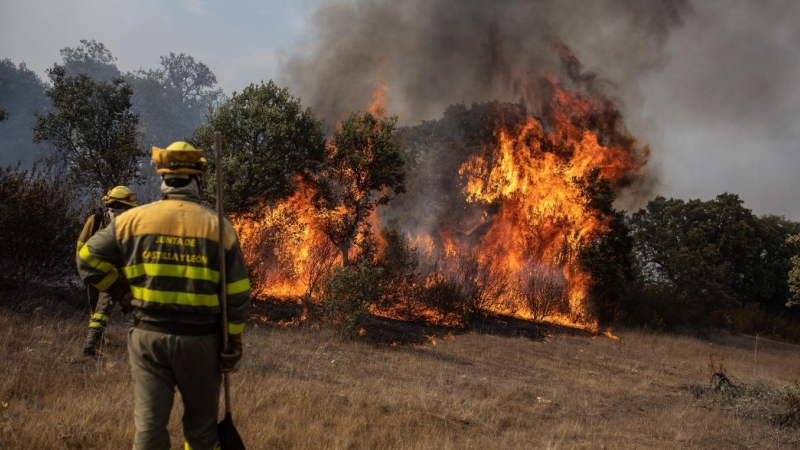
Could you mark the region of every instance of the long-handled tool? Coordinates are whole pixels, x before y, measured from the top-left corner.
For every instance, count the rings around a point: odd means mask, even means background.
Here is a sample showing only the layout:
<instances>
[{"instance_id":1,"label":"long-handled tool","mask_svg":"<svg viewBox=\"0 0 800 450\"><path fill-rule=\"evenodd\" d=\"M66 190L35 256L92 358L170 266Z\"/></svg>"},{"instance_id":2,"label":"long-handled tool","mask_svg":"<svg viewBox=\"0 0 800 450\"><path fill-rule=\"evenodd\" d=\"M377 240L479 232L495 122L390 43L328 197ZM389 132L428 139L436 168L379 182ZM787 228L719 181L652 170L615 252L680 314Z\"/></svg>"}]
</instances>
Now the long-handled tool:
<instances>
[{"instance_id":1,"label":"long-handled tool","mask_svg":"<svg viewBox=\"0 0 800 450\"><path fill-rule=\"evenodd\" d=\"M216 131L214 137L216 172L216 194L218 217L220 266L220 304L221 308L222 344L223 351L228 351L227 298L227 287L225 253L224 234L223 204L222 162L221 139L220 132ZM233 423L230 407L230 393L228 373L223 373L223 381L225 412L224 418L218 425L220 444L222 450L245 450L242 440Z\"/></svg>"}]
</instances>

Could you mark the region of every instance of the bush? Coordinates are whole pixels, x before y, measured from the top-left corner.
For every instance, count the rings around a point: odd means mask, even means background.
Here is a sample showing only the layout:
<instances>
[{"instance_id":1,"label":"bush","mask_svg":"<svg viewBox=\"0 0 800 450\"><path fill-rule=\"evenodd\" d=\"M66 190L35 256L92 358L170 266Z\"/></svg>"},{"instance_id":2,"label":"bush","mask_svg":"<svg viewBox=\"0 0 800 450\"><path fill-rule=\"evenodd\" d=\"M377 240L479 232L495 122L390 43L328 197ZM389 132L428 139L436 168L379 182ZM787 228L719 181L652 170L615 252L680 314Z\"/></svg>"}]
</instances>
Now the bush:
<instances>
[{"instance_id":1,"label":"bush","mask_svg":"<svg viewBox=\"0 0 800 450\"><path fill-rule=\"evenodd\" d=\"M411 320L419 317L420 304L418 300L420 296L421 277L420 273L416 247L412 246L404 235L395 228L387 228L382 230L382 238L384 245L377 261L377 266L383 269L385 282L385 294L381 301L380 309L393 311L400 317Z\"/></svg>"},{"instance_id":2,"label":"bush","mask_svg":"<svg viewBox=\"0 0 800 450\"><path fill-rule=\"evenodd\" d=\"M369 307L380 299L384 292L383 271L379 268L369 266L363 262L355 267L339 267L329 276L323 280L322 303L319 313L320 320L326 325L338 330L351 337L356 335L370 315Z\"/></svg>"},{"instance_id":3,"label":"bush","mask_svg":"<svg viewBox=\"0 0 800 450\"><path fill-rule=\"evenodd\" d=\"M565 312L569 309L567 283L563 274L560 270L532 263L520 272L518 287L520 298L531 314L533 320L540 321L547 317L559 312Z\"/></svg>"},{"instance_id":4,"label":"bush","mask_svg":"<svg viewBox=\"0 0 800 450\"><path fill-rule=\"evenodd\" d=\"M508 270L503 267L501 260L488 258L482 259L477 252L469 252L457 255L454 270L448 271L448 276L452 282L458 285L463 298L464 306L469 314L474 317L487 313L494 306L503 300L510 290L511 285Z\"/></svg>"},{"instance_id":5,"label":"bush","mask_svg":"<svg viewBox=\"0 0 800 450\"><path fill-rule=\"evenodd\" d=\"M437 313L437 322L443 324L461 324L466 321L468 314L466 303L463 291L460 285L456 282L439 277L422 290L421 297L424 304Z\"/></svg>"},{"instance_id":6,"label":"bush","mask_svg":"<svg viewBox=\"0 0 800 450\"><path fill-rule=\"evenodd\" d=\"M78 187L63 167L49 159L36 164L29 170L21 170L19 165L0 169L0 272L7 282L44 281L56 282L74 273L75 245L84 223L90 212L90 205L77 198Z\"/></svg>"}]
</instances>

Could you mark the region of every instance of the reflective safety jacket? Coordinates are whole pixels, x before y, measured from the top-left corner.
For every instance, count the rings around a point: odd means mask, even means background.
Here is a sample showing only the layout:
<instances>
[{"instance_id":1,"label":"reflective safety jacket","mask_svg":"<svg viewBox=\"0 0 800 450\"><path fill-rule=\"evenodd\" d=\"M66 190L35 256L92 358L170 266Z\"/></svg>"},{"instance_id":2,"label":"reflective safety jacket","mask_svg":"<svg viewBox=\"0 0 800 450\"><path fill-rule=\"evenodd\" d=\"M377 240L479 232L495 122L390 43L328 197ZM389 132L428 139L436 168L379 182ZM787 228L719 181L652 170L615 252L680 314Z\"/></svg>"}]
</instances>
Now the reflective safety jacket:
<instances>
[{"instance_id":1,"label":"reflective safety jacket","mask_svg":"<svg viewBox=\"0 0 800 450\"><path fill-rule=\"evenodd\" d=\"M77 241L76 256L81 249L92 235L107 225L105 215L98 211L98 212L90 216L87 220ZM100 222L96 223L99 216Z\"/></svg>"},{"instance_id":2,"label":"reflective safety jacket","mask_svg":"<svg viewBox=\"0 0 800 450\"><path fill-rule=\"evenodd\" d=\"M108 289L119 275L115 267L120 267L130 284L137 319L149 321L175 321L189 323L211 323L219 320L220 302L218 294L220 287L220 266L218 217L216 212L201 205L199 197L195 193L178 191L159 201L132 209L113 219L109 225L92 236L79 252L77 263L81 277L102 291ZM240 334L244 328L250 304L250 286L244 259L236 233L228 220L224 220L224 254L226 265L226 284L229 334Z\"/></svg>"}]
</instances>

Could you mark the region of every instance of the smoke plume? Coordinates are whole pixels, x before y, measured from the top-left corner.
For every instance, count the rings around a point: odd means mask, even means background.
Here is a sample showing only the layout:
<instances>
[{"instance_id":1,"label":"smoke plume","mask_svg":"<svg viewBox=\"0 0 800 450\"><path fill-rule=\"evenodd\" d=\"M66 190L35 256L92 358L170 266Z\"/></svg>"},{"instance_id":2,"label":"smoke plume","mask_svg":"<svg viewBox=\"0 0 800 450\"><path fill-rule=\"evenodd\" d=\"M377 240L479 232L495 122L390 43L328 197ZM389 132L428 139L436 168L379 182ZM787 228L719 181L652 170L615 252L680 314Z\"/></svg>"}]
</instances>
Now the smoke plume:
<instances>
[{"instance_id":1,"label":"smoke plume","mask_svg":"<svg viewBox=\"0 0 800 450\"><path fill-rule=\"evenodd\" d=\"M607 0L588 2L581 0L503 0L488 2L481 0L413 0L398 2L387 0L338 1L317 11L311 29L315 31L303 44L303 49L285 64L284 75L306 104L329 122L335 122L351 111L365 109L379 80L386 81L390 113L399 115L400 125L413 125L422 120L439 117L447 105L493 100L517 102L520 96L518 80L546 72L563 74L563 59L553 42L564 43L588 69L599 70L601 77L620 85L662 64L662 49L671 30L680 25L688 9L686 0ZM636 95L626 85L626 96ZM608 84L603 88L613 90L614 85Z\"/></svg>"}]
</instances>

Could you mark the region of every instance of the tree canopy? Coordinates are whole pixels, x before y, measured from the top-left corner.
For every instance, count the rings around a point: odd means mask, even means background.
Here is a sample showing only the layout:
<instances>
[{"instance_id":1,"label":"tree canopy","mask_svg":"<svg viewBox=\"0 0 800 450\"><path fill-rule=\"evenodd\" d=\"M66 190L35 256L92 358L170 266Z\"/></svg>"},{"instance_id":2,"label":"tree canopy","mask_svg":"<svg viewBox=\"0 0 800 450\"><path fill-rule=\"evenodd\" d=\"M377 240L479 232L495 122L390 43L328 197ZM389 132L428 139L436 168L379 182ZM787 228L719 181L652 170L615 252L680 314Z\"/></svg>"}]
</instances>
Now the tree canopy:
<instances>
[{"instance_id":1,"label":"tree canopy","mask_svg":"<svg viewBox=\"0 0 800 450\"><path fill-rule=\"evenodd\" d=\"M137 175L139 157L145 155L136 144L137 116L130 111L132 90L122 79L116 78L109 82L96 80L83 73L71 77L67 76L65 67L57 64L47 71L54 85L45 92L57 110L37 115L34 133L34 142L50 141L59 156L66 162L71 171L71 176L76 177L83 186L90 188L108 189L116 185L127 184Z\"/></svg>"},{"instance_id":2,"label":"tree canopy","mask_svg":"<svg viewBox=\"0 0 800 450\"><path fill-rule=\"evenodd\" d=\"M80 46L74 48L68 47L60 50L62 61L66 76L71 77L80 74L84 74L96 80L109 81L122 76L115 63L117 59L103 44L94 40L80 40Z\"/></svg>"},{"instance_id":3,"label":"tree canopy","mask_svg":"<svg viewBox=\"0 0 800 450\"><path fill-rule=\"evenodd\" d=\"M786 241L789 235L797 232L799 224L774 216L757 217L750 210L743 207L743 202L736 194L724 193L709 201L669 199L659 196L649 202L646 207L633 215L630 222L635 244L634 250L644 285L657 287L677 304L684 305L681 314L687 321L698 320L717 309L750 303L759 304L774 311L780 309L788 297L787 275L791 250Z\"/></svg>"},{"instance_id":4,"label":"tree canopy","mask_svg":"<svg viewBox=\"0 0 800 450\"><path fill-rule=\"evenodd\" d=\"M223 95L221 89L215 88L217 82L216 77L206 65L183 53L177 54L171 53L161 57L161 67L157 69L139 70L125 75L125 79L131 86L134 93L132 99L132 111L139 115L143 141L146 147L155 146L165 146L172 142L184 139L192 134L196 128L205 122L206 116L214 105L222 99Z\"/></svg>"},{"instance_id":5,"label":"tree canopy","mask_svg":"<svg viewBox=\"0 0 800 450\"><path fill-rule=\"evenodd\" d=\"M253 212L260 203L272 204L294 193L298 176L305 176L318 167L324 157L324 139L320 125L309 108L303 109L299 99L292 96L286 88L280 88L270 80L267 84L251 84L240 93L235 93L208 117L208 123L198 128L189 140L196 147L205 149L210 163L205 195L208 201L213 205L215 160L213 153L214 131L221 132L223 149L223 174L227 212Z\"/></svg>"},{"instance_id":6,"label":"tree canopy","mask_svg":"<svg viewBox=\"0 0 800 450\"><path fill-rule=\"evenodd\" d=\"M368 113L353 112L341 125L329 142L324 174L320 184L321 188L320 204L333 212L324 225L326 234L342 253L344 265L349 265L348 253L360 228L377 205L386 204L391 200L391 193L399 194L405 192L403 164L398 145L391 141L397 117L380 118Z\"/></svg>"},{"instance_id":7,"label":"tree canopy","mask_svg":"<svg viewBox=\"0 0 800 450\"><path fill-rule=\"evenodd\" d=\"M50 103L45 93L47 86L34 72L28 69L24 62L17 66L9 59L0 60L0 113L4 118L0 124L0 166L13 165L20 161L26 166L47 153L44 146L33 144L33 128L36 122L34 114L38 112L42 113Z\"/></svg>"}]
</instances>

